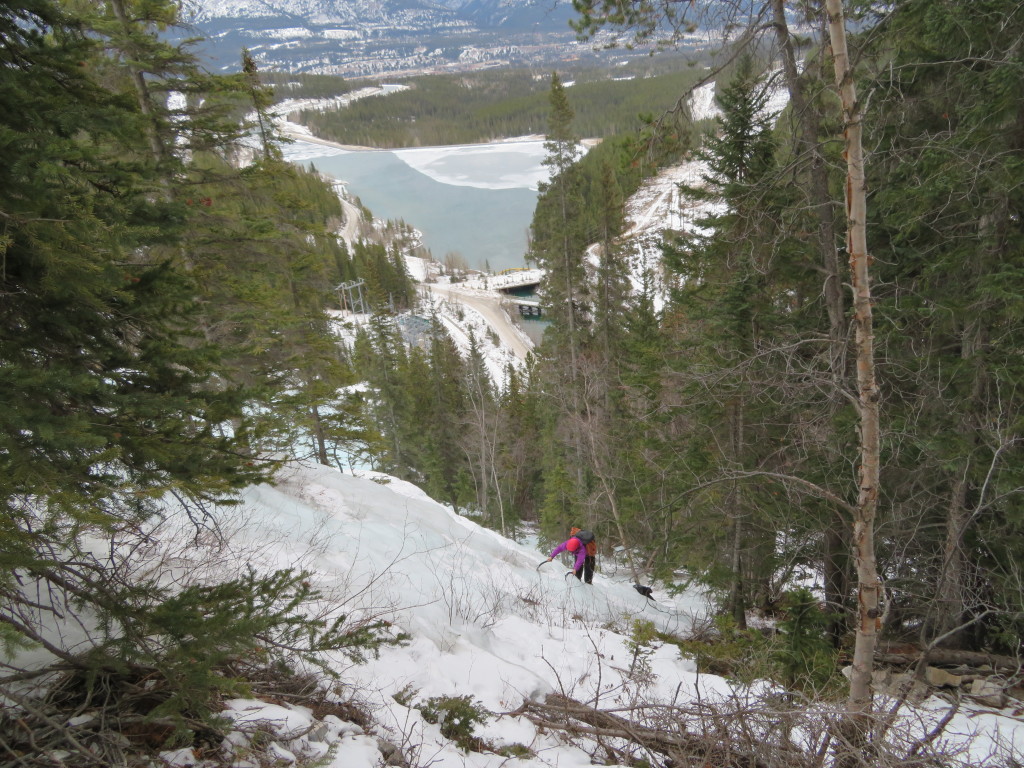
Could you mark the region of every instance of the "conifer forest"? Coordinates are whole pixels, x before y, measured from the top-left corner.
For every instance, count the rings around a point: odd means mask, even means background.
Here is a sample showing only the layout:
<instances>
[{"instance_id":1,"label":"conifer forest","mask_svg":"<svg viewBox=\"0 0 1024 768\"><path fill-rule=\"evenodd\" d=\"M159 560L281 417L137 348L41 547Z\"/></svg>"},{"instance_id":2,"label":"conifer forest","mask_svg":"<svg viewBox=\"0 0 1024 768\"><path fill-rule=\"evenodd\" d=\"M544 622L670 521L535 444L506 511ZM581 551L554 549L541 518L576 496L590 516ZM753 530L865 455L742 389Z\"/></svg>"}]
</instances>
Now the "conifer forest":
<instances>
[{"instance_id":1,"label":"conifer forest","mask_svg":"<svg viewBox=\"0 0 1024 768\"><path fill-rule=\"evenodd\" d=\"M395 146L543 133L550 181L541 186L526 260L544 271L541 302L549 328L525 365L495 381L484 365L479 338L464 355L435 316L427 344L408 345L395 318L417 307L403 224L349 246L338 235L346 211L326 179L283 159L272 110L287 77L262 73L245 50L234 74L210 74L186 42L169 43L162 32L180 21L174 0L0 0L0 531L0 658L40 644L54 656L68 698L97 688L176 735L213 733L211 701L237 692L287 653L339 652L352 658L407 639L387 622L316 621L300 609L318 596L302 570L250 573L214 587L181 590L94 551L95 536L128 539L171 497L204 529L214 507L252 483L267 482L295 451L334 467L353 455L512 539L530 532L557 544L574 524L594 530L603 556L671 592L699 582L711 592L723 636L742 637L751 616L785 617L804 650L772 662L777 680L825 692L839 657L851 665L845 738L861 744L873 664L893 647L1020 659L1024 616L1024 8L1018 0L821 0L737 2L574 0L581 40L614 31L626 44L668 48L696 28L727 30L693 69L611 86L565 87L568 71L481 77L472 105L460 95L465 79L424 78L418 88L333 115L307 115L311 128L338 142ZM626 234L625 202L646 177L681 160L705 162L706 175L679 195L704 213L687 231L665 229L647 260ZM86 616L105 630L88 654L72 654L41 632L47 610ZM363 280L370 317L350 344L338 344L329 313L343 308L337 285ZM692 120L685 98L714 82L717 119ZM351 85L307 77L299 86L316 95ZM35 675L3 665L0 685ZM776 92L787 95L780 112L768 109ZM603 139L584 155L580 139Z\"/></svg>"}]
</instances>

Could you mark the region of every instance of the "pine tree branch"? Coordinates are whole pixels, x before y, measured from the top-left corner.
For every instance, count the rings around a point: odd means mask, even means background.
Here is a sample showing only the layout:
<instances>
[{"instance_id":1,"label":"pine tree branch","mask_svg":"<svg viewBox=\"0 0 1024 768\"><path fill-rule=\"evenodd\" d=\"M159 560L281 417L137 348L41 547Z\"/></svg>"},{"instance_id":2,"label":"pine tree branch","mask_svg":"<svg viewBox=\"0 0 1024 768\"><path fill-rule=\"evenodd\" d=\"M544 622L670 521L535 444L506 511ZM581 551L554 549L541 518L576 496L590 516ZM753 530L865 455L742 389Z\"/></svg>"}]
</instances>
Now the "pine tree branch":
<instances>
[{"instance_id":1,"label":"pine tree branch","mask_svg":"<svg viewBox=\"0 0 1024 768\"><path fill-rule=\"evenodd\" d=\"M26 624L20 622L10 616L0 613L0 621L12 627L21 634L27 638L38 644L53 655L69 664L72 668L79 669L85 668L85 665L73 655L51 643Z\"/></svg>"},{"instance_id":2,"label":"pine tree branch","mask_svg":"<svg viewBox=\"0 0 1024 768\"><path fill-rule=\"evenodd\" d=\"M0 687L11 683L31 680L60 672L81 669L81 665L75 666L64 664L52 664L42 668L33 670L23 670L13 674L4 677L0 677Z\"/></svg>"}]
</instances>

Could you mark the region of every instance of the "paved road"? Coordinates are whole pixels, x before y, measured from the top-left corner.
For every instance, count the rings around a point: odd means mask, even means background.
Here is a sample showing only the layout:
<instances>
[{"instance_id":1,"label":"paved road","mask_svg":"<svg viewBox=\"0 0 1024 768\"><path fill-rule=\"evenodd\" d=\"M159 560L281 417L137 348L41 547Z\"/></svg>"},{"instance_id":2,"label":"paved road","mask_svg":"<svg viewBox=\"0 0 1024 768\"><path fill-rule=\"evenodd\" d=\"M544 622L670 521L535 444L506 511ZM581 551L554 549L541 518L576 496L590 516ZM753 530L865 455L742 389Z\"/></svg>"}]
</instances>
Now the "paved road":
<instances>
[{"instance_id":1,"label":"paved road","mask_svg":"<svg viewBox=\"0 0 1024 768\"><path fill-rule=\"evenodd\" d=\"M532 345L525 341L522 334L511 322L497 297L484 296L465 292L448 285L426 282L423 286L441 298L460 302L478 311L495 331L502 343L510 349L517 358L525 360L528 353L532 351Z\"/></svg>"},{"instance_id":2,"label":"paved road","mask_svg":"<svg viewBox=\"0 0 1024 768\"><path fill-rule=\"evenodd\" d=\"M338 233L344 240L351 254L353 252L354 244L360 235L361 224L363 220L363 214L359 208L343 196L339 195L339 199L342 206L344 217L343 227Z\"/></svg>"},{"instance_id":3,"label":"paved road","mask_svg":"<svg viewBox=\"0 0 1024 768\"><path fill-rule=\"evenodd\" d=\"M351 151L367 152L368 151L379 151L377 148L357 145L351 145L343 144L315 136L309 133L291 128L287 123L280 127L280 134L297 142L302 142Z\"/></svg>"},{"instance_id":4,"label":"paved road","mask_svg":"<svg viewBox=\"0 0 1024 768\"><path fill-rule=\"evenodd\" d=\"M453 301L458 301L478 311L497 334L502 343L508 347L518 359L524 360L533 348L532 343L524 339L524 335L511 322L502 306L500 298L465 292L451 286L432 283L423 283L424 287L441 297ZM339 234L350 248L359 236L363 213L350 201L339 193L344 213L344 224ZM289 131L286 124L283 132L299 141L303 141L352 150L369 149L364 147L352 147Z\"/></svg>"}]
</instances>

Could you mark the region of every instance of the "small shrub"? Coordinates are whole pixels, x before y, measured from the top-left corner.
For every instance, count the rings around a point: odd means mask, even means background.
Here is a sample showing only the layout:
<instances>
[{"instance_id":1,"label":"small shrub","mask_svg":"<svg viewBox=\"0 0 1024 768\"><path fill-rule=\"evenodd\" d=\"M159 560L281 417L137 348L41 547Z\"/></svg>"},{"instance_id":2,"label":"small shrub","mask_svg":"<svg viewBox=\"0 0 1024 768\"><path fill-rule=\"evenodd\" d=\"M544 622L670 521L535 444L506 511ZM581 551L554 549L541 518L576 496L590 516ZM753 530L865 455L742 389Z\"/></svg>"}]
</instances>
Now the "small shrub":
<instances>
[{"instance_id":1,"label":"small shrub","mask_svg":"<svg viewBox=\"0 0 1024 768\"><path fill-rule=\"evenodd\" d=\"M474 725L486 723L490 714L479 702L475 702L470 695L456 697L444 696L430 698L420 709L424 719L431 723L439 725L442 735L453 741L464 751L480 750L486 746L482 741L473 735Z\"/></svg>"},{"instance_id":2,"label":"small shrub","mask_svg":"<svg viewBox=\"0 0 1024 768\"><path fill-rule=\"evenodd\" d=\"M649 620L635 619L632 624L630 635L627 641L627 646L632 653L632 658L630 670L630 674L640 680L649 679L651 675L651 670L649 658L654 652L652 645L654 641L658 639L658 635L655 625Z\"/></svg>"},{"instance_id":3,"label":"small shrub","mask_svg":"<svg viewBox=\"0 0 1024 768\"><path fill-rule=\"evenodd\" d=\"M419 690L413 687L412 684L408 684L391 696L398 703L403 706L411 708Z\"/></svg>"},{"instance_id":4,"label":"small shrub","mask_svg":"<svg viewBox=\"0 0 1024 768\"><path fill-rule=\"evenodd\" d=\"M817 600L808 588L801 588L786 594L783 604L785 618L779 622L778 644L774 655L782 680L787 686L804 690L821 690L837 677L836 653L824 635L829 616L820 608Z\"/></svg>"},{"instance_id":5,"label":"small shrub","mask_svg":"<svg viewBox=\"0 0 1024 768\"><path fill-rule=\"evenodd\" d=\"M698 639L683 639L673 635L658 632L658 639L675 644L683 655L694 659L700 671L744 682L774 677L775 669L771 659L771 642L759 632L752 630L740 630L731 616L723 615L714 619L715 632L703 632Z\"/></svg>"},{"instance_id":6,"label":"small shrub","mask_svg":"<svg viewBox=\"0 0 1024 768\"><path fill-rule=\"evenodd\" d=\"M535 758L536 754L529 748L522 744L515 743L495 748L494 752L499 755L510 758L529 759Z\"/></svg>"}]
</instances>

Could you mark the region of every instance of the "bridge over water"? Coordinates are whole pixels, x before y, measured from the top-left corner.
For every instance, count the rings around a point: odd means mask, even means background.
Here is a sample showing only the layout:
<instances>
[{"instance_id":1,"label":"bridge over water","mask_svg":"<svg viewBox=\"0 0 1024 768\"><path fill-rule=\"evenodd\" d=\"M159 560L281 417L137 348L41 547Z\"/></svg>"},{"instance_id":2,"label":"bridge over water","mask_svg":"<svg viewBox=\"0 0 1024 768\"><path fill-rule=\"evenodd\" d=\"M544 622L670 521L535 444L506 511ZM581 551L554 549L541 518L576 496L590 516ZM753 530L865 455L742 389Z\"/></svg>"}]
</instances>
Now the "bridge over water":
<instances>
[{"instance_id":1,"label":"bridge over water","mask_svg":"<svg viewBox=\"0 0 1024 768\"><path fill-rule=\"evenodd\" d=\"M515 289L534 288L539 284L544 274L543 270L530 268L514 268L505 270L495 275L487 276L486 280L488 287L504 292L510 291Z\"/></svg>"},{"instance_id":2,"label":"bridge over water","mask_svg":"<svg viewBox=\"0 0 1024 768\"><path fill-rule=\"evenodd\" d=\"M507 301L516 305L521 316L526 317L540 317L542 313L540 302L536 298L534 292L540 283L544 273L541 269L519 268L503 270L499 275L487 276L486 281L488 287L501 293L505 296Z\"/></svg>"}]
</instances>

